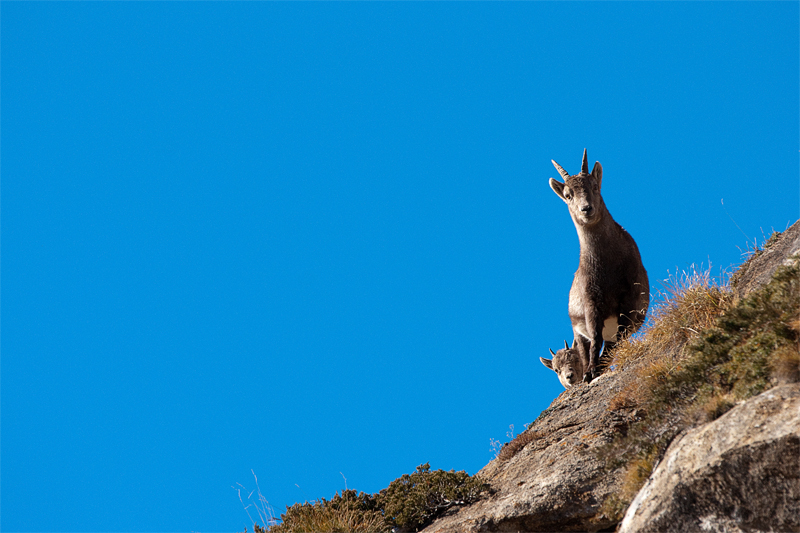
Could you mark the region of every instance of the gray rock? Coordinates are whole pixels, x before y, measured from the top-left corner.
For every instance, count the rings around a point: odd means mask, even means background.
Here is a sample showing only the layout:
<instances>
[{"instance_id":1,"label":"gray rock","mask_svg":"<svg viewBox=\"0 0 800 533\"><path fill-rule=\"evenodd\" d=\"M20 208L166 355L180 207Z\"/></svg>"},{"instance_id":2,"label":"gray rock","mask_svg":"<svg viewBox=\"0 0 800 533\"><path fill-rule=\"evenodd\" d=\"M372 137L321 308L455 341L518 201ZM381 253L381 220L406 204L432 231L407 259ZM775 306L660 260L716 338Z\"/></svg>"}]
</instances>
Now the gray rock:
<instances>
[{"instance_id":1,"label":"gray rock","mask_svg":"<svg viewBox=\"0 0 800 533\"><path fill-rule=\"evenodd\" d=\"M619 533L682 531L750 532L759 531L800 531L800 384L789 384L773 388L739 405L717 420L687 432L672 443L662 460L628 509L619 529Z\"/></svg>"}]
</instances>

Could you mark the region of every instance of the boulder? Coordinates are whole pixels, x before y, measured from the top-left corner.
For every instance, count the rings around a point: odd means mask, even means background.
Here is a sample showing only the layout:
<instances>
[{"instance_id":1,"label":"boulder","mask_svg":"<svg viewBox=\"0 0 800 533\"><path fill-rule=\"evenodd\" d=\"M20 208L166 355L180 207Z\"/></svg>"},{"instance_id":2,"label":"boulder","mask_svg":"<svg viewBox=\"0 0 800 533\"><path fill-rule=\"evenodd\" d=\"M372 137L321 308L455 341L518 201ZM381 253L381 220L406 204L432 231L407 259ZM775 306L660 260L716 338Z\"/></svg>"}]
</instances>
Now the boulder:
<instances>
[{"instance_id":1,"label":"boulder","mask_svg":"<svg viewBox=\"0 0 800 533\"><path fill-rule=\"evenodd\" d=\"M788 384L773 388L739 405L715 421L689 431L674 440L664 457L628 509L618 531L622 533L640 533L674 531L764 532L771 531L781 532L800 531L800 384Z\"/></svg>"}]
</instances>

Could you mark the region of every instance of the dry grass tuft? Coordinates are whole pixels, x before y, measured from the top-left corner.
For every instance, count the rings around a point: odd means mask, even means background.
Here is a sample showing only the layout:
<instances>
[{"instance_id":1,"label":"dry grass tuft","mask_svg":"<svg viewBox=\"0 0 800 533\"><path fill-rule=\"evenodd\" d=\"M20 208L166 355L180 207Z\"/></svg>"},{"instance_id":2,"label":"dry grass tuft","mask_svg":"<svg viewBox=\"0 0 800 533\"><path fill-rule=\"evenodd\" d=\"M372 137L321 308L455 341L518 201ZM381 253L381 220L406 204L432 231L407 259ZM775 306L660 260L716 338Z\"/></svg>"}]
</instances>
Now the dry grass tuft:
<instances>
[{"instance_id":1,"label":"dry grass tuft","mask_svg":"<svg viewBox=\"0 0 800 533\"><path fill-rule=\"evenodd\" d=\"M638 406L647 402L653 388L668 379L679 367L687 346L699 336L700 332L714 324L715 319L721 315L732 300L730 291L711 277L710 270L700 271L694 269L666 281L657 302L651 310L649 319L640 333L621 342L614 348L612 363L619 369L628 369L636 373L636 378L611 399L609 408L613 410Z\"/></svg>"},{"instance_id":2,"label":"dry grass tuft","mask_svg":"<svg viewBox=\"0 0 800 533\"><path fill-rule=\"evenodd\" d=\"M784 346L774 352L770 361L770 369L772 378L779 384L788 383L800 382L800 351L789 346Z\"/></svg>"},{"instance_id":3,"label":"dry grass tuft","mask_svg":"<svg viewBox=\"0 0 800 533\"><path fill-rule=\"evenodd\" d=\"M548 433L540 431L527 430L522 433L502 447L497 457L502 462L508 461L520 451L528 444L545 436Z\"/></svg>"},{"instance_id":4,"label":"dry grass tuft","mask_svg":"<svg viewBox=\"0 0 800 533\"><path fill-rule=\"evenodd\" d=\"M690 405L686 406L682 414L681 426L691 427L706 423L715 420L724 414L736 405L735 397L729 393L720 393L709 389L698 391L696 398Z\"/></svg>"},{"instance_id":5,"label":"dry grass tuft","mask_svg":"<svg viewBox=\"0 0 800 533\"><path fill-rule=\"evenodd\" d=\"M641 402L641 397L637 396L638 389L633 387L625 387L614 396L613 396L609 402L608 409L611 411L617 411L625 409L631 409L637 407Z\"/></svg>"},{"instance_id":6,"label":"dry grass tuft","mask_svg":"<svg viewBox=\"0 0 800 533\"><path fill-rule=\"evenodd\" d=\"M657 358L662 359L666 356L672 359L679 358L685 345L702 330L712 325L732 298L730 291L725 285L712 278L709 270L699 271L693 267L690 271L682 273L665 281L664 287L656 296L656 302L649 312L650 318L638 334L619 343L613 353L613 364L620 368L624 368L639 360Z\"/></svg>"},{"instance_id":7,"label":"dry grass tuft","mask_svg":"<svg viewBox=\"0 0 800 533\"><path fill-rule=\"evenodd\" d=\"M282 515L283 523L271 526L266 531L272 533L319 532L339 532L370 533L390 530L385 523L383 514L376 508L369 495L350 490L344 490L340 496L338 492L331 501L323 499L311 503L295 504Z\"/></svg>"},{"instance_id":8,"label":"dry grass tuft","mask_svg":"<svg viewBox=\"0 0 800 533\"><path fill-rule=\"evenodd\" d=\"M649 477L655 465L658 455L654 448L638 456L629 463L624 473L619 491L604 500L599 513L620 522L628 506Z\"/></svg>"}]
</instances>

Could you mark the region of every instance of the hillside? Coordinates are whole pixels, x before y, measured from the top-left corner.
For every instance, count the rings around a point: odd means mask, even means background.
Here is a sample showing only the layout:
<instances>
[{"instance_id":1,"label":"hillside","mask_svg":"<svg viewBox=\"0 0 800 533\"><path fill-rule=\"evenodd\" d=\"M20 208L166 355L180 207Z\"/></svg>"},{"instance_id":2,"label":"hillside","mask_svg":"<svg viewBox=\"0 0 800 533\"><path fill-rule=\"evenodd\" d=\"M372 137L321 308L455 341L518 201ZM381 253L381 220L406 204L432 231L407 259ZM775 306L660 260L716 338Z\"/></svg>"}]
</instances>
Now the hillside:
<instances>
[{"instance_id":1,"label":"hillside","mask_svg":"<svg viewBox=\"0 0 800 533\"><path fill-rule=\"evenodd\" d=\"M596 380L567 389L475 476L455 472L431 471L425 464L374 495L345 491L332 499L293 505L270 530L279 533L299 531L416 531L435 533L494 531L800 531L800 222L780 234L775 234L732 275L729 284L716 285L706 273L693 273L674 281L651 311L651 322L636 338L618 344L608 369Z\"/></svg>"},{"instance_id":2,"label":"hillside","mask_svg":"<svg viewBox=\"0 0 800 533\"><path fill-rule=\"evenodd\" d=\"M781 235L774 236L732 276L731 287L715 287L700 275L684 280L663 306L654 310L655 321L639 339L619 347L614 368L592 383L565 390L507 449L477 474L493 488L492 496L449 513L423 530L430 533L465 531L614 531L628 509L621 531L723 530L728 531L800 531L800 397L798 349L800 230L799 221ZM782 329L788 342L778 342L757 330L744 343L756 341L761 352L757 357L737 344L713 362L704 354L722 334L720 322L754 308L762 301L783 299L789 316L768 317L773 328ZM756 369L737 359L737 350L753 364L768 361ZM710 447L706 440L725 434L728 440ZM686 374L691 366L702 383L692 384ZM739 372L741 379L724 382L718 375L729 377ZM745 314L744 322L757 325L759 318ZM718 381L716 394L707 383ZM770 360L781 349L786 355ZM698 463L687 473L690 460Z\"/></svg>"}]
</instances>

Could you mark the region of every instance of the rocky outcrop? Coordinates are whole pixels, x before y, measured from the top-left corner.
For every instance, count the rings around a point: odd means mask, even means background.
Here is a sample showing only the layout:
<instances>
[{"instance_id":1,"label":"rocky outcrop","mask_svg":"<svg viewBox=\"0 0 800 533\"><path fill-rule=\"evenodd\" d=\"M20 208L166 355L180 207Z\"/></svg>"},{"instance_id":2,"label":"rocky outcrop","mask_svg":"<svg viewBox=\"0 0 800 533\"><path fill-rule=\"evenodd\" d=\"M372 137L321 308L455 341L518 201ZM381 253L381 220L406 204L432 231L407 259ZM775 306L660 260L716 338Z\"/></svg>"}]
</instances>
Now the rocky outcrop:
<instances>
[{"instance_id":1,"label":"rocky outcrop","mask_svg":"<svg viewBox=\"0 0 800 533\"><path fill-rule=\"evenodd\" d=\"M642 533L672 531L704 531L735 532L766 531L800 531L800 384L789 384L773 388L736 407L715 421L690 431L673 441L665 456L630 506L618 531L622 533Z\"/></svg>"},{"instance_id":2,"label":"rocky outcrop","mask_svg":"<svg viewBox=\"0 0 800 533\"><path fill-rule=\"evenodd\" d=\"M739 269L731 279L731 285L737 296L741 297L767 283L772 277L778 267L782 265L787 265L797 260L800 255L800 222L796 222L781 234L779 238L767 242L762 250L755 252Z\"/></svg>"}]
</instances>

